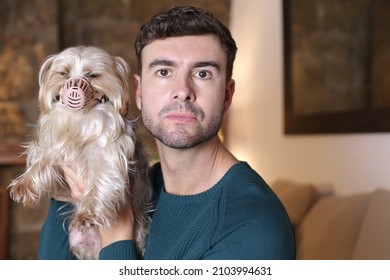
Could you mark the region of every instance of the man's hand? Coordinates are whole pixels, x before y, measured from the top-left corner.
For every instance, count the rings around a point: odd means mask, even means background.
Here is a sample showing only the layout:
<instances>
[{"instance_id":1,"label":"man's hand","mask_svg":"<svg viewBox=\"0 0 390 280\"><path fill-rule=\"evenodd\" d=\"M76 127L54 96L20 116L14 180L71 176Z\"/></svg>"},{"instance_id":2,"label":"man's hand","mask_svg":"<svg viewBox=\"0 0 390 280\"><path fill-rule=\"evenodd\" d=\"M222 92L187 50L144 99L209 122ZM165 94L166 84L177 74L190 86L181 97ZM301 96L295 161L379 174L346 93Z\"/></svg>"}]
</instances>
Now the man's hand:
<instances>
[{"instance_id":1,"label":"man's hand","mask_svg":"<svg viewBox=\"0 0 390 280\"><path fill-rule=\"evenodd\" d=\"M75 171L75 170L68 166L63 165L62 167L65 181L66 181L69 187L70 188L57 188L53 194L53 198L59 201L69 202L73 201L77 201L81 200L82 197L84 192L85 184L86 179Z\"/></svg>"},{"instance_id":2,"label":"man's hand","mask_svg":"<svg viewBox=\"0 0 390 280\"><path fill-rule=\"evenodd\" d=\"M82 197L84 193L85 183L86 185L86 180L82 174L78 174L75 170L68 166L63 165L62 168L64 173L64 177L70 188L71 192L71 196L74 200L79 201Z\"/></svg>"},{"instance_id":3,"label":"man's hand","mask_svg":"<svg viewBox=\"0 0 390 280\"><path fill-rule=\"evenodd\" d=\"M101 244L102 248L115 242L123 240L134 240L134 219L133 212L131 207L128 202L127 205L122 207L118 214L118 223L114 224L109 228L99 228L101 239Z\"/></svg>"}]
</instances>

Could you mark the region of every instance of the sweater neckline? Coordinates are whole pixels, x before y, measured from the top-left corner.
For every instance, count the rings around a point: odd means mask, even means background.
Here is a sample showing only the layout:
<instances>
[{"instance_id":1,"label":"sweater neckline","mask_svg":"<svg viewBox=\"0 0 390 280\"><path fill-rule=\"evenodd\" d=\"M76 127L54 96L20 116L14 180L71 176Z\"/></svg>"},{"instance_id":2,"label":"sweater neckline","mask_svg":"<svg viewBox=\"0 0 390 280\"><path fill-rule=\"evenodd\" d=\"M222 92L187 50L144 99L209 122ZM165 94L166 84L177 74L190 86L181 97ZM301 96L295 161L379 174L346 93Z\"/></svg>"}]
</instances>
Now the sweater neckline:
<instances>
[{"instance_id":1,"label":"sweater neckline","mask_svg":"<svg viewBox=\"0 0 390 280\"><path fill-rule=\"evenodd\" d=\"M243 166L248 164L246 162L240 161L232 166L216 184L209 189L200 193L192 195L180 195L170 194L165 191L165 184L163 184L160 196L160 200L166 200L170 203L182 204L185 203L194 203L202 201L211 197L218 193L225 184L226 181L235 176L236 172Z\"/></svg>"}]
</instances>

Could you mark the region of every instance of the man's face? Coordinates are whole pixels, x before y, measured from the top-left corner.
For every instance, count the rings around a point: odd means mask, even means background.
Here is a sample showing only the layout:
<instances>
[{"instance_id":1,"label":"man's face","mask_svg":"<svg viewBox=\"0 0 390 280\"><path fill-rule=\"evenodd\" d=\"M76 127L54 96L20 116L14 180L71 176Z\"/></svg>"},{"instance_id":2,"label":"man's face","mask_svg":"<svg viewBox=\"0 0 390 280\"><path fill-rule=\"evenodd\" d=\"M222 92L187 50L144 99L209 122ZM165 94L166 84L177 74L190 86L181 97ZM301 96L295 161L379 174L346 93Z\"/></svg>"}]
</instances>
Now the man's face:
<instances>
[{"instance_id":1,"label":"man's face","mask_svg":"<svg viewBox=\"0 0 390 280\"><path fill-rule=\"evenodd\" d=\"M143 48L142 55L142 70L141 77L135 74L134 79L136 91L136 100L138 108L142 110L142 116L145 127L152 135L168 147L179 149L186 149L209 140L217 134L222 122L223 115L230 105L234 89L234 80L226 82L226 56L224 50L215 35L205 35L203 36L189 36L168 38L154 41Z\"/></svg>"}]
</instances>

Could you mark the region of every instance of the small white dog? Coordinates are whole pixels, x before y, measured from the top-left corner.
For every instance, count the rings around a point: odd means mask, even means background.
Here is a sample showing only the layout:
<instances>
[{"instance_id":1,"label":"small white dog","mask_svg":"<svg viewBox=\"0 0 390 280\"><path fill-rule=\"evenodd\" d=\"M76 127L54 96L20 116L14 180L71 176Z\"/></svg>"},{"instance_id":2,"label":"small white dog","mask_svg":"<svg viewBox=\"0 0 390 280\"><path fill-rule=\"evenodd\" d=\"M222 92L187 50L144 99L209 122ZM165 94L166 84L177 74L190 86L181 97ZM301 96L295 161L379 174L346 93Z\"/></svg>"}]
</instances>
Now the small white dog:
<instances>
[{"instance_id":1,"label":"small white dog","mask_svg":"<svg viewBox=\"0 0 390 280\"><path fill-rule=\"evenodd\" d=\"M117 221L117 213L120 207L127 203L131 203L137 223L136 238L138 250L142 253L148 225L147 214L151 197L151 188L148 176L148 159L134 132L134 120L130 119L128 112L129 98L128 80L130 72L128 64L121 57L115 57L96 47L77 46L69 48L57 54L48 57L41 67L39 74L39 102L41 113L31 139L26 145L27 167L25 172L8 185L12 199L31 207L37 205L42 198L63 188L69 188L63 177L62 166L70 166L86 183L85 193L80 201L73 201L74 211L70 218L69 234L71 250L80 259L96 259L100 250L100 240L97 227L108 227Z\"/></svg>"}]
</instances>

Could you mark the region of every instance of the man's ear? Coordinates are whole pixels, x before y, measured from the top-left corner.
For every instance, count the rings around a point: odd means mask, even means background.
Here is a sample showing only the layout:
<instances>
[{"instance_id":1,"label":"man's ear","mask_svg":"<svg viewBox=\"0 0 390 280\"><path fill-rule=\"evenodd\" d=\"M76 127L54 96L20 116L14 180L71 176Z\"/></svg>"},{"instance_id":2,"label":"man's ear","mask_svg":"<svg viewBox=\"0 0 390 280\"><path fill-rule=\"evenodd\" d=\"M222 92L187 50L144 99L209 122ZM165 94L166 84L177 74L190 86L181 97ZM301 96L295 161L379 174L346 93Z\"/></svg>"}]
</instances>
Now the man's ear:
<instances>
[{"instance_id":1,"label":"man's ear","mask_svg":"<svg viewBox=\"0 0 390 280\"><path fill-rule=\"evenodd\" d=\"M235 91L235 80L231 79L232 80L229 80L226 86L225 100L224 105L224 113L226 113L230 107L230 106L232 103L233 96Z\"/></svg>"},{"instance_id":2,"label":"man's ear","mask_svg":"<svg viewBox=\"0 0 390 280\"><path fill-rule=\"evenodd\" d=\"M141 78L138 74L134 74L133 77L133 83L134 87L135 97L136 104L139 110L141 110L142 105L141 88Z\"/></svg>"}]
</instances>

